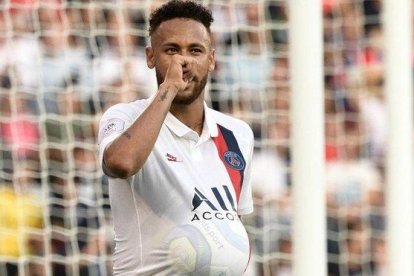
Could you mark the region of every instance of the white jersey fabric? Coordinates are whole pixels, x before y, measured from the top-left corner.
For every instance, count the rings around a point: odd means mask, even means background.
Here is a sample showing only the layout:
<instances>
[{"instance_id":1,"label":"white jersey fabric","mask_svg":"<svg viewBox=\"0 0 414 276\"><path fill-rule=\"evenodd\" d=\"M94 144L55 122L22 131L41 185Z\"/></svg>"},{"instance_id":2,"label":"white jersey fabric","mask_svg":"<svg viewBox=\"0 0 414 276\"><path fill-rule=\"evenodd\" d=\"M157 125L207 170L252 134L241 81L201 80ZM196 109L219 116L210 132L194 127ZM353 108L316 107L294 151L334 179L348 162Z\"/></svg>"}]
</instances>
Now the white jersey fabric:
<instances>
[{"instance_id":1,"label":"white jersey fabric","mask_svg":"<svg viewBox=\"0 0 414 276\"><path fill-rule=\"evenodd\" d=\"M211 109L204 103L205 119L202 133L200 136L181 122L170 113L166 117L153 150L140 171L135 175L126 180L109 177L109 192L115 230L114 275L242 275L246 268L250 257L250 249L248 236L238 216L253 212L250 179L250 167L253 150L253 133L246 123ZM104 149L135 121L150 103L152 99L147 99L125 104L117 104L106 111L101 120L99 134L99 156L102 164Z\"/></svg>"}]
</instances>

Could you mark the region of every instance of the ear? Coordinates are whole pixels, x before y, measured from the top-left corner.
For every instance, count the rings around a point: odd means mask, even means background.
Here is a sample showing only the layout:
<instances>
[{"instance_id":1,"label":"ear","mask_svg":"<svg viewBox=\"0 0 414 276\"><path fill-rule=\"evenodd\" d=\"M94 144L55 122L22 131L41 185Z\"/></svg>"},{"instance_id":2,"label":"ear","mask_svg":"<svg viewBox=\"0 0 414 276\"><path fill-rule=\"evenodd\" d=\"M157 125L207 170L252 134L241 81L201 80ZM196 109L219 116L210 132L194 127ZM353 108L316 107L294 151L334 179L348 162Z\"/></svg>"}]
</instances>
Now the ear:
<instances>
[{"instance_id":1,"label":"ear","mask_svg":"<svg viewBox=\"0 0 414 276\"><path fill-rule=\"evenodd\" d=\"M208 56L209 62L209 72L212 72L215 68L215 62L216 64L215 55L215 49L212 49L209 54L209 58Z\"/></svg>"},{"instance_id":2,"label":"ear","mask_svg":"<svg viewBox=\"0 0 414 276\"><path fill-rule=\"evenodd\" d=\"M155 67L154 56L154 51L152 47L148 46L146 48L146 52L147 66L151 69L153 69Z\"/></svg>"}]
</instances>

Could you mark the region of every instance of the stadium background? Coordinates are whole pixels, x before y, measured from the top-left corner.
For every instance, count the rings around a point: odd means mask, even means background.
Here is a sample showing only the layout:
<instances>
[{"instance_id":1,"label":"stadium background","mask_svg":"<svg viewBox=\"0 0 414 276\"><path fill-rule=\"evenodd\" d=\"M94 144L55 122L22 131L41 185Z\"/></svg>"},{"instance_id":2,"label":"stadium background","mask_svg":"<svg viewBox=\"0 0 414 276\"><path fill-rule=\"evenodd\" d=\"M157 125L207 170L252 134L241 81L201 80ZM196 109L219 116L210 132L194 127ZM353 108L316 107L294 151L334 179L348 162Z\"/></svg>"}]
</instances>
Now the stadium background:
<instances>
[{"instance_id":1,"label":"stadium background","mask_svg":"<svg viewBox=\"0 0 414 276\"><path fill-rule=\"evenodd\" d=\"M155 76L146 66L144 53L148 40L146 19L151 9L163 1L125 0L114 1L60 0L2 0L0 7L0 275L110 275L113 238L106 178L97 164L97 124L102 113L113 104L146 97L156 90ZM382 4L380 0L323 0L324 38L325 140L327 203L327 232L328 272L332 275L384 275L386 268L386 245L384 235L384 150L387 125L383 89L383 45ZM289 65L288 0L245 1L211 0L202 2L212 8L215 21L212 27L217 57L217 69L211 76L207 89L208 102L214 108L245 120L254 128L256 151L253 167L253 183L255 211L246 221L253 248L253 262L247 273L251 275L291 275L291 221L292 215L290 174Z\"/></svg>"}]
</instances>

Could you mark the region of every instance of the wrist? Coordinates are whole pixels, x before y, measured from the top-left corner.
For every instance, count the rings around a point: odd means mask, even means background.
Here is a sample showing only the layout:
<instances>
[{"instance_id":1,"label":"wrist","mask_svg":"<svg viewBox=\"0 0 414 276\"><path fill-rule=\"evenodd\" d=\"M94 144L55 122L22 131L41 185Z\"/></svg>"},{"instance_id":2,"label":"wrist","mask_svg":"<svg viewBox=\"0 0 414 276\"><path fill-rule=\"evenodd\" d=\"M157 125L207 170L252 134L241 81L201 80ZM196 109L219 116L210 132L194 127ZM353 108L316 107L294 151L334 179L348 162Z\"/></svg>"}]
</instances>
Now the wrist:
<instances>
[{"instance_id":1,"label":"wrist","mask_svg":"<svg viewBox=\"0 0 414 276\"><path fill-rule=\"evenodd\" d=\"M168 83L163 83L159 86L158 93L157 98L158 98L160 102L164 102L170 104L178 93L178 89L174 84Z\"/></svg>"},{"instance_id":2,"label":"wrist","mask_svg":"<svg viewBox=\"0 0 414 276\"><path fill-rule=\"evenodd\" d=\"M169 94L171 94L175 96L178 93L179 89L178 85L174 83L170 82L163 82L159 87L159 91L162 92L166 91Z\"/></svg>"}]
</instances>

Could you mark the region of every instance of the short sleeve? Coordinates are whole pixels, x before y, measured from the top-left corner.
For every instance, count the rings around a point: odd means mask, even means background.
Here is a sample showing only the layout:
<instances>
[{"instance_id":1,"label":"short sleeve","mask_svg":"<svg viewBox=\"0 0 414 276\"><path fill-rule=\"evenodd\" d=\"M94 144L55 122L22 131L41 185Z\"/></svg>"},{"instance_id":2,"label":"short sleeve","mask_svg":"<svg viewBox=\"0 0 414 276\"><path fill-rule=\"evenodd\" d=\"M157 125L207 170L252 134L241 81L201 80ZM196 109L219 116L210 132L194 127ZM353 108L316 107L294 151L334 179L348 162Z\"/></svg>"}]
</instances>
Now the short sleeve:
<instances>
[{"instance_id":1,"label":"short sleeve","mask_svg":"<svg viewBox=\"0 0 414 276\"><path fill-rule=\"evenodd\" d=\"M104 152L108 145L110 144L126 130L136 119L139 115L138 110L132 104L128 104L122 103L113 106L106 111L102 117L99 124L98 142L99 150L99 160L101 165L103 165L103 158Z\"/></svg>"},{"instance_id":2,"label":"short sleeve","mask_svg":"<svg viewBox=\"0 0 414 276\"><path fill-rule=\"evenodd\" d=\"M249 134L245 136L249 137L248 138L248 142L246 147L247 149L247 154L245 155L246 167L244 173L243 183L238 206L238 215L246 215L253 212L253 201L252 196L251 177L252 159L253 155L254 143L254 139L252 130L248 126Z\"/></svg>"}]
</instances>

